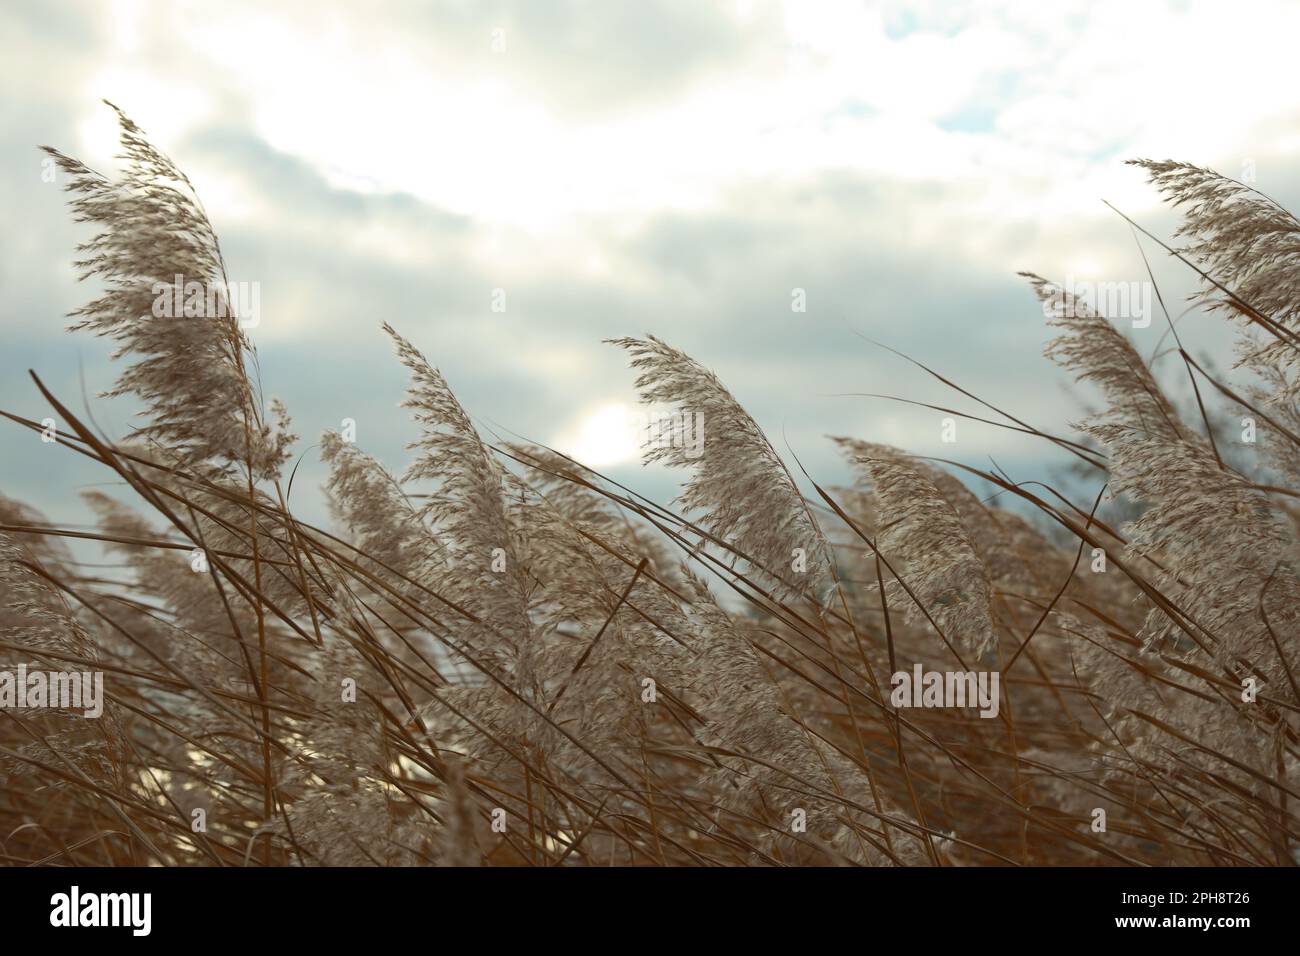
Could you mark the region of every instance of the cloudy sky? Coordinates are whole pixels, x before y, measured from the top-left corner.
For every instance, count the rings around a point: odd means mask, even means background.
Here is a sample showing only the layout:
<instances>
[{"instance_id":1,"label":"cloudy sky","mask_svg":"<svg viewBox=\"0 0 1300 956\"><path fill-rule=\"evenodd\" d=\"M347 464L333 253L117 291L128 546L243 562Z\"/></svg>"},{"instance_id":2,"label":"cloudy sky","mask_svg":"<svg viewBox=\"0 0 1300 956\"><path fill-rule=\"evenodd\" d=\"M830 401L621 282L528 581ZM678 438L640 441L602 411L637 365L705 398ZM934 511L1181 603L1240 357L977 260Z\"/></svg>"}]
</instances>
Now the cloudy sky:
<instances>
[{"instance_id":1,"label":"cloudy sky","mask_svg":"<svg viewBox=\"0 0 1300 956\"><path fill-rule=\"evenodd\" d=\"M844 433L986 466L992 457L1019 478L1043 477L1048 457L1008 432L962 423L956 448L941 445L938 414L860 393L880 393L974 409L866 337L901 350L1042 427L1061 430L1079 406L1040 352L1049 332L1018 270L1119 282L1146 278L1132 233L1100 200L1108 199L1162 236L1175 224L1126 157L1180 158L1244 177L1293 208L1300 206L1300 109L1295 100L1294 39L1300 35L1300 5L1283 3L908 3L631 0L374 4L320 2L88 3L12 0L0 7L4 230L0 235L0 408L42 419L47 413L25 374L30 367L75 406L113 381L105 343L64 333L62 315L90 296L68 264L85 231L69 222L59 185L43 182L37 144L48 143L111 171L116 142L108 98L126 110L193 179L222 238L232 280L260 282L262 322L255 332L266 390L288 403L306 456L295 504L319 517L314 436L352 417L360 446L399 466L412 430L396 407L405 381L378 326L388 320L427 353L481 424L558 446L657 496L667 479L641 470L625 428L633 378L607 337L653 332L714 369L777 443L831 482L844 476L823 436ZM2 424L0 490L75 522L74 493L103 476ZM1227 362L1218 321L1188 317L1189 337ZM130 429L131 408L94 402L96 421L112 436ZM1191 289L1184 269L1155 261L1160 286L1175 301ZM1155 349L1162 320L1130 333L1144 354ZM804 289L806 312L791 311L793 290ZM493 311L494 290L504 290L505 312Z\"/></svg>"}]
</instances>

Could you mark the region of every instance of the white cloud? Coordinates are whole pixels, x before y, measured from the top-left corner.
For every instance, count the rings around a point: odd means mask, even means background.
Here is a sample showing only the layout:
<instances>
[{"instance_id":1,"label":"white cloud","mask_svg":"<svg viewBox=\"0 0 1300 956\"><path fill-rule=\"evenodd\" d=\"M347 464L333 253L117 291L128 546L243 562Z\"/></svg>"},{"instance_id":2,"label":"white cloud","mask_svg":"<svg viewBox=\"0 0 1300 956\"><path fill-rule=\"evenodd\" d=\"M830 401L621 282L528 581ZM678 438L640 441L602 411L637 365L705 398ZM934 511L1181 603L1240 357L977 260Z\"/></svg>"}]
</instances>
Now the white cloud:
<instances>
[{"instance_id":1,"label":"white cloud","mask_svg":"<svg viewBox=\"0 0 1300 956\"><path fill-rule=\"evenodd\" d=\"M1258 141L1253 132L1291 110L1290 38L1300 32L1300 9L1279 1L1252 5L1069 3L1043 10L1007 3L864 4L847 0L750 4L747 15L730 0L719 5L724 18L705 27L650 4L642 21L576 15L553 26L506 4L462 8L426 22L402 6L382 12L333 2L270 10L238 1L192 10L122 1L113 8L103 66L93 84L114 91L153 135L166 142L210 120L217 105L241 102L251 131L282 152L305 159L340 188L406 192L490 226L513 230L578 264L599 258L578 223L720 207L739 183L810 181L826 170L852 170L883 182L930 182L941 188L933 207L910 212L933 225L928 242L974 222L994 227L1033 216L1102 218L1102 195L1140 211L1156 202L1122 158L1146 152L1235 165L1263 150L1296 150L1295 137ZM662 83L675 92L594 113L563 109L555 98L587 84L586 100L630 94L616 83L619 48L637 65L657 43L670 64L675 28L715 42L735 34L719 53L719 68L694 82ZM546 57L547 29L576 31L580 25L597 34L569 61ZM491 29L509 22L510 42L503 53L491 52ZM105 144L108 131L101 116L93 127ZM664 30L644 30L659 15Z\"/></svg>"}]
</instances>

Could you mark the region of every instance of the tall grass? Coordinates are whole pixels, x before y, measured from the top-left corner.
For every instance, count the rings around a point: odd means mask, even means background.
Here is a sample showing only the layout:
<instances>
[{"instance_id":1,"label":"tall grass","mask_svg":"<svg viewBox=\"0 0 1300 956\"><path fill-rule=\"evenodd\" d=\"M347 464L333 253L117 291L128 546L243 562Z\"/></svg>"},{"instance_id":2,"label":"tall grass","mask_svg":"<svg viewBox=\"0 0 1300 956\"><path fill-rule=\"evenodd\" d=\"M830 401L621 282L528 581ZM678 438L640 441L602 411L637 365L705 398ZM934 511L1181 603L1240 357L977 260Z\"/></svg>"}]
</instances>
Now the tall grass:
<instances>
[{"instance_id":1,"label":"tall grass","mask_svg":"<svg viewBox=\"0 0 1300 956\"><path fill-rule=\"evenodd\" d=\"M1178 255L1203 276L1205 304L1239 323L1251 388L1239 394L1204 371L1169 330L1198 397L1227 403L1258 422L1257 470L1228 465L1205 418L1183 420L1140 355L1110 322L1047 281L1029 276L1059 332L1047 355L1102 390L1107 406L1064 439L990 407L998 422L1066 450L1136 507L1137 519L1112 528L1099 504L954 462L935 463L857 436L836 439L858 476L852 487L825 488L785 461L715 374L656 338L624 339L645 401L703 414L706 441L698 458L669 443L647 453L685 473L682 499L661 505L550 449L487 441L419 348L386 326L410 379L412 465L399 477L337 432L321 436L333 525L316 528L288 510L292 436L286 411L260 394L254 346L233 317L155 318L153 286L178 274L212 284L226 280L219 241L188 179L122 114L125 174L114 181L51 149L67 178L75 217L97 228L78 265L106 291L78 313L78 328L116 339L125 366L116 389L143 402L146 424L126 442L110 443L32 376L56 420L61 453L91 458L129 494L88 493L98 531L60 529L23 504L0 498L0 660L33 669L103 671L107 700L100 720L50 709L0 710L0 851L8 864L323 865L1292 865L1297 849L1297 495L1300 491L1300 417L1296 381L1300 222L1262 195L1203 168L1143 161L1155 186L1186 212ZM965 708L895 706L891 675L923 671L996 671L1002 680L996 718ZM73 559L65 538L99 541L124 573L105 576ZM992 507L953 475L983 479L1018 508ZM5 413L36 442L43 423Z\"/></svg>"}]
</instances>

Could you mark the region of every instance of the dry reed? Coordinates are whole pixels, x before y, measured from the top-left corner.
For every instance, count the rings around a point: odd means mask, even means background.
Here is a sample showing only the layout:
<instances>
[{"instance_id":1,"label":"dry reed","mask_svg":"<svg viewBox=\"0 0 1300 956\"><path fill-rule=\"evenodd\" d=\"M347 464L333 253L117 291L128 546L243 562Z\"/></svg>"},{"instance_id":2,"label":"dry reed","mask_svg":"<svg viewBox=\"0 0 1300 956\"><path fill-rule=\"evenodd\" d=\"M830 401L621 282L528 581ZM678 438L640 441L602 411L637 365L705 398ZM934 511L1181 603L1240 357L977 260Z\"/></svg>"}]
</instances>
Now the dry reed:
<instances>
[{"instance_id":1,"label":"dry reed","mask_svg":"<svg viewBox=\"0 0 1300 956\"><path fill-rule=\"evenodd\" d=\"M1103 391L1107 408L1084 424L1088 447L1005 421L1078 456L1142 509L1136 521L1111 528L1093 504L963 465L950 470L866 440L838 439L860 480L807 497L764 433L712 372L655 338L625 339L645 402L701 413L707 429L699 458L670 443L646 454L686 473L681 500L658 505L553 450L484 440L437 369L389 327L409 375L415 461L400 479L335 432L322 437L334 527L313 527L287 508L288 416L255 386L255 348L232 318L154 318L151 288L177 274L222 283L226 271L216 234L184 175L120 112L126 173L112 181L51 150L68 177L75 217L98 228L78 265L106 291L77 314L79 328L116 339L125 368L116 389L144 402L146 424L127 443L109 444L33 377L59 421L57 443L117 476L135 503L92 494L100 542L124 572L108 580L73 559L62 530L20 503L0 498L0 643L11 666L103 672L106 701L98 721L46 708L0 712L0 849L7 864L322 865L657 865L826 864L1033 865L1292 865L1298 841L1296 494L1300 494L1300 421L1295 382L1300 223L1269 200L1210 171L1173 163L1141 163L1161 191L1187 211L1182 257L1205 275L1205 301L1243 324L1242 358L1260 384L1240 396L1185 358L1188 375L1258 418L1265 457L1254 475L1225 465L1203 421L1182 421L1140 356L1101 314L1071 307L1047 354ZM1002 680L996 719L961 708L902 708L891 699L891 676L919 665L925 671L997 670ZM1022 513L982 503L952 472L986 480ZM1067 294L1034 275L1031 285L1051 305ZM6 413L35 440L43 425Z\"/></svg>"}]
</instances>

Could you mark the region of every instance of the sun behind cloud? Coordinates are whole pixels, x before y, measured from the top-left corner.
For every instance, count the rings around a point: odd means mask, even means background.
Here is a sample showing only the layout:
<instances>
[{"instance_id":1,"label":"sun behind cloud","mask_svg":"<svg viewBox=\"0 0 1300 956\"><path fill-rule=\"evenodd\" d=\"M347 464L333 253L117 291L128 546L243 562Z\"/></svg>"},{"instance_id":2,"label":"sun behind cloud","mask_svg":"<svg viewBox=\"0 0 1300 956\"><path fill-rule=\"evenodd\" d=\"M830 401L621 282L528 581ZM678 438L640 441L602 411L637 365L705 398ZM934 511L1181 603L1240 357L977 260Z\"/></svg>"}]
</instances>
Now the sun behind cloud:
<instances>
[{"instance_id":1,"label":"sun behind cloud","mask_svg":"<svg viewBox=\"0 0 1300 956\"><path fill-rule=\"evenodd\" d=\"M639 437L637 425L638 417L634 407L622 403L610 402L593 407L584 412L555 442L556 448L583 464L595 468L602 468L635 461L640 453Z\"/></svg>"}]
</instances>

